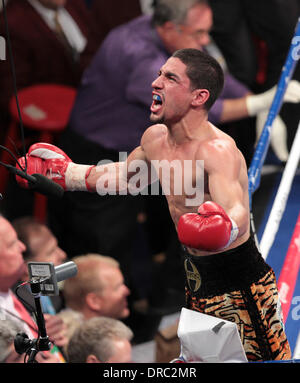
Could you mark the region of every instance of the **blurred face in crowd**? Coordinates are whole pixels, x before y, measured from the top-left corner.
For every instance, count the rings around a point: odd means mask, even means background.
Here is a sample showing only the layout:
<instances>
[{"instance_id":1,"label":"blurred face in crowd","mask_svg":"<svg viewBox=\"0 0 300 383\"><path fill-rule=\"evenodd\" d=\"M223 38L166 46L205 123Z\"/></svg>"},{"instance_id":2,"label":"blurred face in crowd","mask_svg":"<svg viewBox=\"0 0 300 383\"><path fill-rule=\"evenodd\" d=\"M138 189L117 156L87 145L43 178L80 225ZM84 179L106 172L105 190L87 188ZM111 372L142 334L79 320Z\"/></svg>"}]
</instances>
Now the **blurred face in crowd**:
<instances>
[{"instance_id":1,"label":"blurred face in crowd","mask_svg":"<svg viewBox=\"0 0 300 383\"><path fill-rule=\"evenodd\" d=\"M26 248L24 244L19 240L15 231L10 223L4 218L0 216L0 291L7 291L15 283L19 280L26 269L23 258L22 253Z\"/></svg>"},{"instance_id":2,"label":"blurred face in crowd","mask_svg":"<svg viewBox=\"0 0 300 383\"><path fill-rule=\"evenodd\" d=\"M93 303L94 307L98 307L101 315L117 319L124 318L129 315L129 310L128 306L127 297L130 292L128 288L124 283L124 279L120 269L116 267L109 265L102 265L99 269L99 278L102 282L104 286L103 290L99 291L99 293L95 292L92 294L94 302Z\"/></svg>"},{"instance_id":3,"label":"blurred face in crowd","mask_svg":"<svg viewBox=\"0 0 300 383\"><path fill-rule=\"evenodd\" d=\"M65 261L67 257L65 252L58 246L57 240L46 226L42 226L38 233L33 232L29 235L28 242L32 256L29 257L25 260L28 262L32 261L37 262L52 262L56 267ZM27 270L24 276L23 275L23 280L27 279L28 275L28 271Z\"/></svg>"},{"instance_id":4,"label":"blurred face in crowd","mask_svg":"<svg viewBox=\"0 0 300 383\"><path fill-rule=\"evenodd\" d=\"M41 4L47 8L52 9L58 9L56 8L61 7L65 6L67 0L38 0Z\"/></svg>"},{"instance_id":5,"label":"blurred face in crowd","mask_svg":"<svg viewBox=\"0 0 300 383\"><path fill-rule=\"evenodd\" d=\"M192 48L202 50L203 47L209 44L210 40L209 33L212 27L213 19L212 10L206 5L198 4L189 9L185 22L181 24L176 24L172 22L168 22L163 26L161 28L162 35L161 35L167 49L170 53L174 53L177 50L187 48Z\"/></svg>"}]
</instances>

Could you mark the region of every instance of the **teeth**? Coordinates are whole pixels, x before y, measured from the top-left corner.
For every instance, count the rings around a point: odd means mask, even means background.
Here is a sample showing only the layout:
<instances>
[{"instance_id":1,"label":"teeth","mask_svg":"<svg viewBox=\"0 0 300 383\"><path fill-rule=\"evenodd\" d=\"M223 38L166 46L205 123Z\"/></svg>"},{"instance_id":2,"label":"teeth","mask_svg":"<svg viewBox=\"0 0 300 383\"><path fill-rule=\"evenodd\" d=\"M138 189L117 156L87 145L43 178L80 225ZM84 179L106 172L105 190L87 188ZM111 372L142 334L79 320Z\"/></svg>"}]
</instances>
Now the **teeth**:
<instances>
[{"instance_id":1,"label":"teeth","mask_svg":"<svg viewBox=\"0 0 300 383\"><path fill-rule=\"evenodd\" d=\"M153 100L157 101L162 102L162 100L160 96L156 94L153 95Z\"/></svg>"}]
</instances>

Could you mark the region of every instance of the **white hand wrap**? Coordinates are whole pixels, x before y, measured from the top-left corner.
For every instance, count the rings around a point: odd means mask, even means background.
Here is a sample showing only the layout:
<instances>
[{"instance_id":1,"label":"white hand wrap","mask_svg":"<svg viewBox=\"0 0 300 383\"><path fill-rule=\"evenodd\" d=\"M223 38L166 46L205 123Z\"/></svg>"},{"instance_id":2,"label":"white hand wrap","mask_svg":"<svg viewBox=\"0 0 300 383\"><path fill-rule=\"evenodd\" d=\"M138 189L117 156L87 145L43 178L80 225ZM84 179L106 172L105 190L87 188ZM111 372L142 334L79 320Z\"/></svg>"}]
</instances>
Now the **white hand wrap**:
<instances>
[{"instance_id":1,"label":"white hand wrap","mask_svg":"<svg viewBox=\"0 0 300 383\"><path fill-rule=\"evenodd\" d=\"M222 249L226 249L228 247L235 241L238 236L239 230L237 225L233 219L229 217L230 220L232 224L232 226L230 238L228 242L224 248Z\"/></svg>"},{"instance_id":2,"label":"white hand wrap","mask_svg":"<svg viewBox=\"0 0 300 383\"><path fill-rule=\"evenodd\" d=\"M86 179L86 175L87 171L91 168L91 165L79 165L71 162L68 166L66 171L65 176L66 189L69 191L87 191Z\"/></svg>"}]
</instances>

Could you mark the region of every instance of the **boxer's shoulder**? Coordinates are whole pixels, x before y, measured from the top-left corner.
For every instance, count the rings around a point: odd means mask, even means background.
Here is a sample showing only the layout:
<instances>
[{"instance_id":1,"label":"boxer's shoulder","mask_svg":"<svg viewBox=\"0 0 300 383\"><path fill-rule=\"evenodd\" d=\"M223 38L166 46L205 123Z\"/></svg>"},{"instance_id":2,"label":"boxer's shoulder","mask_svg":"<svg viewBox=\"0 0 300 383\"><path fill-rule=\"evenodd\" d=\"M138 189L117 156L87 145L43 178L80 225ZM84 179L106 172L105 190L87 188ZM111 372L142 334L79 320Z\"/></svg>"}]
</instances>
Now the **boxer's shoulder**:
<instances>
[{"instance_id":1,"label":"boxer's shoulder","mask_svg":"<svg viewBox=\"0 0 300 383\"><path fill-rule=\"evenodd\" d=\"M205 160L220 158L224 160L229 158L238 154L237 148L233 140L229 139L225 139L218 137L203 141L198 147L197 156Z\"/></svg>"},{"instance_id":2,"label":"boxer's shoulder","mask_svg":"<svg viewBox=\"0 0 300 383\"><path fill-rule=\"evenodd\" d=\"M141 140L141 145L144 146L148 144L153 144L156 140L156 142L163 139L167 136L168 132L168 128L163 124L156 124L151 126L144 132L144 133Z\"/></svg>"}]
</instances>

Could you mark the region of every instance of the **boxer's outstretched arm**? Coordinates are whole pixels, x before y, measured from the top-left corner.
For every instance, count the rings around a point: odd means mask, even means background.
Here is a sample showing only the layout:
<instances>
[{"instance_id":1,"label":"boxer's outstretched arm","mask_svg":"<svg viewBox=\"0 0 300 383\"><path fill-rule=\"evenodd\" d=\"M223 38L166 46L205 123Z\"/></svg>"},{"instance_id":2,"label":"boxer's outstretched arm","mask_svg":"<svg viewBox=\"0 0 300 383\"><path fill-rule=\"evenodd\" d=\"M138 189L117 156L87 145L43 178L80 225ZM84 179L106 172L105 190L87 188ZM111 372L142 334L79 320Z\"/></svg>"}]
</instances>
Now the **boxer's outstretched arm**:
<instances>
[{"instance_id":1,"label":"boxer's outstretched arm","mask_svg":"<svg viewBox=\"0 0 300 383\"><path fill-rule=\"evenodd\" d=\"M149 173L150 171L142 148L138 147L128 156L127 161L107 164L103 164L95 166L76 164L60 149L53 145L45 143L36 143L30 147L26 155L27 163L27 174L39 173L59 184L67 191L73 191L110 192L111 189L115 194L130 187L134 188L136 182L142 182L145 187L150 179ZM26 188L28 185L27 181L17 176L17 180L20 185ZM25 165L25 160L23 156L18 161L23 168ZM138 174L138 180L133 176ZM138 167L139 164L144 166Z\"/></svg>"}]
</instances>

